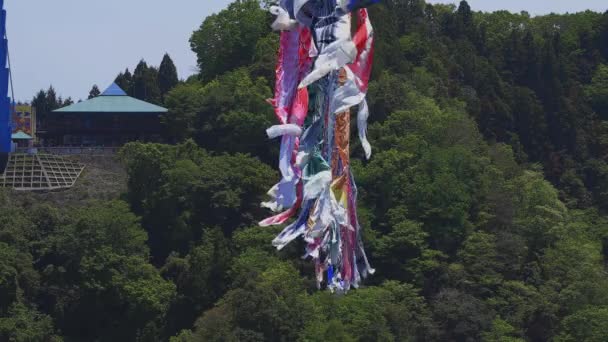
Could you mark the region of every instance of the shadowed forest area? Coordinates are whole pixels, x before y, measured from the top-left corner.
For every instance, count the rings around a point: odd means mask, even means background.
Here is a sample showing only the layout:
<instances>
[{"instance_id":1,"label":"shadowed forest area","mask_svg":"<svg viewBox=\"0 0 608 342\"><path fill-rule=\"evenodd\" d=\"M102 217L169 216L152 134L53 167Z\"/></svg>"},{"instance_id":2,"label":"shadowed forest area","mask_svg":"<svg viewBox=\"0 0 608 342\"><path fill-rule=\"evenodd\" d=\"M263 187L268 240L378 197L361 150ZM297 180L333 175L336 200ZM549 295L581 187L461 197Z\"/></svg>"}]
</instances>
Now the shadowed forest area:
<instances>
[{"instance_id":1,"label":"shadowed forest area","mask_svg":"<svg viewBox=\"0 0 608 342\"><path fill-rule=\"evenodd\" d=\"M128 143L117 157L128 175L115 198L88 196L83 201L19 200L7 191L0 193L0 341L502 341L608 341L608 13L589 12L532 17L526 13L477 13L464 0L459 6L426 4L423 0L386 0L370 9L376 40L376 58L368 98L371 113L369 135L375 154L366 162L360 145L353 145L353 166L358 183L360 213L368 256L376 271L361 288L340 296L316 289L313 266L301 257L303 241L277 252L270 243L282 227L260 228L256 223L269 213L260 207L267 190L280 178L275 170L279 144L266 138L265 129L275 123L273 111L264 99L271 98L279 36L268 28L273 18L257 0L242 0L205 19L189 40L199 64L199 73L179 83L167 55L162 72L141 62L134 75L123 71L116 81L132 95L169 107L169 114L163 119L169 144Z\"/></svg>"}]
</instances>

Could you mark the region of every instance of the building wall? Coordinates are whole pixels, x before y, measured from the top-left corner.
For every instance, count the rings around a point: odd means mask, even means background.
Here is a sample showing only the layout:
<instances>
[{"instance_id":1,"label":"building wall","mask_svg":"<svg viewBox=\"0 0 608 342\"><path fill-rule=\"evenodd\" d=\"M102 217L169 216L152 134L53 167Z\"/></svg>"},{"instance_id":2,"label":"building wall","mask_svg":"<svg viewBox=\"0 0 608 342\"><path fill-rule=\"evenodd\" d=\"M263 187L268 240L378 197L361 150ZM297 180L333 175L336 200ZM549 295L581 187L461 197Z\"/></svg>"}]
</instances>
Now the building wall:
<instances>
[{"instance_id":1,"label":"building wall","mask_svg":"<svg viewBox=\"0 0 608 342\"><path fill-rule=\"evenodd\" d=\"M132 141L158 142L161 140L162 128L159 115L146 113L51 113L45 121L44 131L38 131L42 146L120 146Z\"/></svg>"}]
</instances>

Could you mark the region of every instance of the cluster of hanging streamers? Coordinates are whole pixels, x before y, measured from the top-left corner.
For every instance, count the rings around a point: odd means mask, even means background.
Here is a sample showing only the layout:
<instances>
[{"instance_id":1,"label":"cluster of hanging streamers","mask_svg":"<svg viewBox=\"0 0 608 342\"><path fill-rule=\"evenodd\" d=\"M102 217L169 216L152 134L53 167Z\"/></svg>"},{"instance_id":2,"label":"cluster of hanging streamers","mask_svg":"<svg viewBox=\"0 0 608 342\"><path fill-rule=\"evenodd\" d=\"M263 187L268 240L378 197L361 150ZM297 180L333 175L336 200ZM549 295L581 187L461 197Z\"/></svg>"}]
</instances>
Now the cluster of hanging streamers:
<instances>
[{"instance_id":1,"label":"cluster of hanging streamers","mask_svg":"<svg viewBox=\"0 0 608 342\"><path fill-rule=\"evenodd\" d=\"M371 158L371 147L366 137L368 113L368 107L365 99L373 60L373 29L365 7L380 0L282 0L270 10L277 17L271 28L281 31L279 58L276 73L275 97L270 101L274 108L279 124L266 130L270 138L281 137L279 166L282 178L268 193L272 200L261 204L277 214L260 222L261 226L282 225L294 219L272 242L279 250L301 235L307 243L305 258L312 258L315 263L317 281L320 288L324 282L331 291L344 292L359 286L362 278L374 273L367 259L362 242L356 207L357 190L350 168L350 138L351 108L358 107L357 119L358 133L367 158ZM357 28L354 37L351 32L352 15L357 15Z\"/></svg>"}]
</instances>

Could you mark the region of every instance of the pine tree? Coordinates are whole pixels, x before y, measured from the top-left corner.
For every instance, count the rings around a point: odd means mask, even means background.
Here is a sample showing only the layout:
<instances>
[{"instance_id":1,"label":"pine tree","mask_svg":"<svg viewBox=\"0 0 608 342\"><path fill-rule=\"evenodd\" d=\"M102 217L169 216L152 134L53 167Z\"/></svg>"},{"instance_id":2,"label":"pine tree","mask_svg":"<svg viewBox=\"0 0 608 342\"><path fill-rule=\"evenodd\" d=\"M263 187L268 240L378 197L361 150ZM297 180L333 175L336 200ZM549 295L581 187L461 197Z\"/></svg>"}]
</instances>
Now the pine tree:
<instances>
[{"instance_id":1,"label":"pine tree","mask_svg":"<svg viewBox=\"0 0 608 342\"><path fill-rule=\"evenodd\" d=\"M133 96L139 99L144 100L146 96L145 82L144 80L146 72L147 74L148 67L147 63L142 59L135 68L132 81L133 87Z\"/></svg>"},{"instance_id":2,"label":"pine tree","mask_svg":"<svg viewBox=\"0 0 608 342\"><path fill-rule=\"evenodd\" d=\"M119 73L114 82L123 90L129 95L132 96L133 94L132 90L133 86L132 84L133 80L133 77L131 73L128 68L127 68L123 74L123 72Z\"/></svg>"},{"instance_id":3,"label":"pine tree","mask_svg":"<svg viewBox=\"0 0 608 342\"><path fill-rule=\"evenodd\" d=\"M59 101L58 101L56 92L52 85L51 85L47 91L46 94L46 102L48 107L47 107L49 112L58 109L60 106Z\"/></svg>"},{"instance_id":4,"label":"pine tree","mask_svg":"<svg viewBox=\"0 0 608 342\"><path fill-rule=\"evenodd\" d=\"M464 35L470 39L475 38L476 32L473 22L473 15L469 4L465 1L461 1L459 5L458 9L456 13L456 29L458 34Z\"/></svg>"},{"instance_id":5,"label":"pine tree","mask_svg":"<svg viewBox=\"0 0 608 342\"><path fill-rule=\"evenodd\" d=\"M170 57L168 53L164 55L164 56L159 69L158 82L162 97L163 97L173 88L177 85L178 81L178 76L176 67L174 63Z\"/></svg>"},{"instance_id":6,"label":"pine tree","mask_svg":"<svg viewBox=\"0 0 608 342\"><path fill-rule=\"evenodd\" d=\"M89 93L88 99L91 99L99 96L101 93L97 85L95 83Z\"/></svg>"},{"instance_id":7,"label":"pine tree","mask_svg":"<svg viewBox=\"0 0 608 342\"><path fill-rule=\"evenodd\" d=\"M123 90L126 91L131 97L133 94L133 76L129 69L127 68L125 71L124 75L124 79L126 83L126 90L124 87Z\"/></svg>"},{"instance_id":8,"label":"pine tree","mask_svg":"<svg viewBox=\"0 0 608 342\"><path fill-rule=\"evenodd\" d=\"M597 44L600 51L604 58L608 60L608 44L605 43L608 42L608 9L603 15L598 30L597 39Z\"/></svg>"},{"instance_id":9,"label":"pine tree","mask_svg":"<svg viewBox=\"0 0 608 342\"><path fill-rule=\"evenodd\" d=\"M534 40L533 32L528 29L523 39L523 48L525 52L525 59L523 62L523 66L525 69L524 73L522 77L522 83L528 87L534 89L538 89L540 81L540 55L538 47Z\"/></svg>"},{"instance_id":10,"label":"pine tree","mask_svg":"<svg viewBox=\"0 0 608 342\"><path fill-rule=\"evenodd\" d=\"M141 100L153 103L161 103L161 93L158 84L158 70L152 67L148 67L147 63L142 59L135 69L133 76L133 97L137 98Z\"/></svg>"},{"instance_id":11,"label":"pine tree","mask_svg":"<svg viewBox=\"0 0 608 342\"><path fill-rule=\"evenodd\" d=\"M38 126L40 126L40 122L44 121L46 119L48 111L47 98L47 94L42 88L34 97L31 102L32 106L36 109L37 115Z\"/></svg>"}]
</instances>

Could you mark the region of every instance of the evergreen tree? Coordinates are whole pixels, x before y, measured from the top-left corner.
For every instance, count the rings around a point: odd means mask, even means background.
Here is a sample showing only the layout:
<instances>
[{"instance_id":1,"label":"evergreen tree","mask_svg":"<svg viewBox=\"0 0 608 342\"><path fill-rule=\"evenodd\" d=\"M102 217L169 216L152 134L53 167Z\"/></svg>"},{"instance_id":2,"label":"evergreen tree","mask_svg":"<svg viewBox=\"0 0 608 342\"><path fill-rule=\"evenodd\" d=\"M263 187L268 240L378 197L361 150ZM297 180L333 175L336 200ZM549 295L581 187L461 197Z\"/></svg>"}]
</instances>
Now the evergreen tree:
<instances>
[{"instance_id":1,"label":"evergreen tree","mask_svg":"<svg viewBox=\"0 0 608 342\"><path fill-rule=\"evenodd\" d=\"M473 14L469 5L466 1L461 1L457 10L455 18L455 28L456 37L460 37L464 36L469 39L474 41L476 37L476 30L473 21Z\"/></svg>"},{"instance_id":2,"label":"evergreen tree","mask_svg":"<svg viewBox=\"0 0 608 342\"><path fill-rule=\"evenodd\" d=\"M149 67L146 62L142 59L137 66L133 75L133 96L141 100L153 103L160 103L161 97L161 92L158 83L158 70L153 67Z\"/></svg>"},{"instance_id":3,"label":"evergreen tree","mask_svg":"<svg viewBox=\"0 0 608 342\"><path fill-rule=\"evenodd\" d=\"M178 81L178 76L176 67L169 55L170 54L165 54L159 68L159 72L158 79L160 91L163 98L167 93L177 85Z\"/></svg>"},{"instance_id":4,"label":"evergreen tree","mask_svg":"<svg viewBox=\"0 0 608 342\"><path fill-rule=\"evenodd\" d=\"M594 75L590 84L586 88L586 92L591 104L595 110L600 116L604 120L608 119L608 65L601 64L597 69Z\"/></svg>"},{"instance_id":5,"label":"evergreen tree","mask_svg":"<svg viewBox=\"0 0 608 342\"><path fill-rule=\"evenodd\" d=\"M51 85L47 91L46 94L46 103L48 107L48 112L58 109L60 106L57 96L56 92L52 85Z\"/></svg>"},{"instance_id":6,"label":"evergreen tree","mask_svg":"<svg viewBox=\"0 0 608 342\"><path fill-rule=\"evenodd\" d=\"M89 93L88 99L91 99L96 97L100 95L101 93L97 85L95 83Z\"/></svg>"},{"instance_id":7,"label":"evergreen tree","mask_svg":"<svg viewBox=\"0 0 608 342\"><path fill-rule=\"evenodd\" d=\"M52 84L46 91L42 89L34 96L31 102L31 106L36 109L36 117L38 129L39 128L43 127L47 118L49 113L55 110L70 104L67 100L71 101L70 97L64 101L61 97L58 97L56 92Z\"/></svg>"},{"instance_id":8,"label":"evergreen tree","mask_svg":"<svg viewBox=\"0 0 608 342\"><path fill-rule=\"evenodd\" d=\"M127 68L123 74L123 72L119 73L114 82L123 90L129 95L132 96L133 94L132 89L133 91L133 77L131 73L128 68Z\"/></svg>"},{"instance_id":9,"label":"evergreen tree","mask_svg":"<svg viewBox=\"0 0 608 342\"><path fill-rule=\"evenodd\" d=\"M528 87L534 89L538 89L539 82L540 76L539 58L539 53L538 48L534 40L533 32L528 29L523 39L523 48L525 52L525 59L522 63L525 70L523 76L522 83Z\"/></svg>"},{"instance_id":10,"label":"evergreen tree","mask_svg":"<svg viewBox=\"0 0 608 342\"><path fill-rule=\"evenodd\" d=\"M46 119L48 111L47 98L46 93L45 91L41 89L34 97L31 102L31 104L35 109L36 107L38 126L40 126L40 123L44 121Z\"/></svg>"},{"instance_id":11,"label":"evergreen tree","mask_svg":"<svg viewBox=\"0 0 608 342\"><path fill-rule=\"evenodd\" d=\"M597 40L599 49L602 54L604 58L604 59L608 61L608 9L603 15L601 20L601 24L599 28L598 38Z\"/></svg>"}]
</instances>

